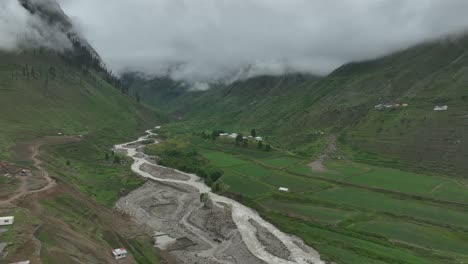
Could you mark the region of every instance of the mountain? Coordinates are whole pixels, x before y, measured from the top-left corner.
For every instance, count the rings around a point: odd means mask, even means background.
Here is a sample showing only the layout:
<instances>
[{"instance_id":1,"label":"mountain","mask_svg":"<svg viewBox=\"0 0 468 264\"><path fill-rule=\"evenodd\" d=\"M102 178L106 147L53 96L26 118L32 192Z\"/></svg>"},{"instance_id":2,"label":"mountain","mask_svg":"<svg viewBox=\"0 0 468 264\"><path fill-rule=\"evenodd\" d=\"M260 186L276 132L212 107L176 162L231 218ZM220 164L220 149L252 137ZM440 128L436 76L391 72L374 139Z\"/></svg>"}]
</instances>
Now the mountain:
<instances>
[{"instance_id":1,"label":"mountain","mask_svg":"<svg viewBox=\"0 0 468 264\"><path fill-rule=\"evenodd\" d=\"M20 0L21 4L32 14L38 17L52 30L57 28L64 33L72 44L72 47L62 52L42 47L28 48L23 48L15 52L0 51L0 112L2 113L0 130L2 137L0 141L1 152L0 157L5 157L8 153L7 149L14 144L15 140L59 133L74 134L85 134L92 133L98 130L108 129L111 133L116 126L127 127L135 126L135 130L149 123L153 123L162 116L155 111L137 103L136 99L126 94L124 89L119 86L118 79L109 73L102 62L99 56L86 40L74 31L73 25L55 1L42 1Z\"/></svg>"},{"instance_id":2,"label":"mountain","mask_svg":"<svg viewBox=\"0 0 468 264\"><path fill-rule=\"evenodd\" d=\"M119 79L109 72L91 45L75 31L73 25L54 0L20 0L23 7L37 19L38 34L50 41L44 46L29 42L22 45L15 52L0 51L0 215L15 215L14 227L0 233L0 241L6 243L6 259L1 253L0 262L12 263L29 259L33 263L115 263L109 251L117 247L127 247L132 256L127 259L128 263L159 263L156 251L149 236L145 236L146 230L129 218L112 210L112 206L121 195L143 185L144 181L133 174L124 161L120 162L111 150L113 144L132 140L143 131L167 120L159 111L140 103L121 86ZM30 177L14 177L15 173L24 169L32 172ZM41 191L48 173L55 183ZM49 38L50 34L61 34L62 38ZM69 46L63 49L64 37ZM3 200L10 198L14 200L9 204Z\"/></svg>"},{"instance_id":3,"label":"mountain","mask_svg":"<svg viewBox=\"0 0 468 264\"><path fill-rule=\"evenodd\" d=\"M279 147L290 149L299 154L313 156L318 154L326 141L317 131L324 131L326 135L338 135L341 154L358 161L386 166L461 176L468 167L465 161L468 155L468 135L466 131L468 124L468 92L467 88L468 36L446 39L424 44L374 60L344 65L324 78L304 78L300 75L290 75L277 77L265 76L236 82L230 85L219 86L203 92L183 92L181 88L173 89L174 84L167 81L153 83L153 90L145 99L171 111L175 116L181 118L193 128L210 130L217 129L243 131L247 132L254 128ZM132 88L137 94L143 86L146 92L151 89L151 81L140 87L135 81ZM374 107L380 104L408 104L407 107L391 107L379 110ZM435 105L448 105L448 111L434 111Z\"/></svg>"}]
</instances>

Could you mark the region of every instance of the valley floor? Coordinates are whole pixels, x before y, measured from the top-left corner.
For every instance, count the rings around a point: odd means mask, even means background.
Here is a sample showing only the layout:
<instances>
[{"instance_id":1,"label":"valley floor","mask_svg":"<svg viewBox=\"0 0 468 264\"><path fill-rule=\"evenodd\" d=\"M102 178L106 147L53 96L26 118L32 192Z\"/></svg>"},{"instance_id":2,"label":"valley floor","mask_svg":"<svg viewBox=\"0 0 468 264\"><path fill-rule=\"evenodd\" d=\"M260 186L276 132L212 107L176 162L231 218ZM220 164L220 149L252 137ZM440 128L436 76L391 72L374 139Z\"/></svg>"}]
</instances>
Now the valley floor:
<instances>
[{"instance_id":1,"label":"valley floor","mask_svg":"<svg viewBox=\"0 0 468 264\"><path fill-rule=\"evenodd\" d=\"M148 139L144 136L139 141L116 146L114 151L123 153L135 159L132 168L137 174L152 180L119 200L116 206L119 210L136 218L140 223L148 225L155 232L156 242L159 248L169 251L178 258L181 263L245 263L254 264L271 263L286 264L299 263L307 264L324 263L313 249L305 245L302 240L283 233L262 219L257 213L238 203L228 198L211 193L210 189L196 176L153 164L155 160L142 153L143 149L138 143ZM200 201L201 193L206 193L209 198L205 201Z\"/></svg>"},{"instance_id":2,"label":"valley floor","mask_svg":"<svg viewBox=\"0 0 468 264\"><path fill-rule=\"evenodd\" d=\"M157 263L156 251L151 248L151 238L146 235L147 231L144 226L134 222L127 216L115 212L98 204L71 185L56 177L54 173L50 174L41 161L41 147L65 144L80 141L79 137L48 137L33 141L20 143L13 148L15 164L5 164L0 170L2 192L0 200L0 216L15 216L14 225L0 227L0 242L6 243L5 256L0 256L0 263L9 263L29 260L32 264L47 263L116 263L111 254L112 247L124 246L146 252L141 256L132 254L126 259L118 263ZM149 258L154 258L154 262L146 262Z\"/></svg>"},{"instance_id":3,"label":"valley floor","mask_svg":"<svg viewBox=\"0 0 468 264\"><path fill-rule=\"evenodd\" d=\"M255 146L242 147L221 139L204 139L195 134L173 133L169 128L163 132L165 138L172 138L169 147L179 145L191 152L198 153L211 162L214 167L223 171L223 176L216 182L222 194L234 198L259 212L261 216L285 232L299 236L310 246L317 250L325 261L340 263L460 263L468 261L468 226L467 181L462 178L447 177L442 175L430 175L357 163L334 151L335 147L330 147L316 163L322 165L319 171L309 168L310 159L279 150L268 152L259 149ZM289 188L288 192L278 191L279 186ZM176 145L173 141L181 141Z\"/></svg>"}]
</instances>

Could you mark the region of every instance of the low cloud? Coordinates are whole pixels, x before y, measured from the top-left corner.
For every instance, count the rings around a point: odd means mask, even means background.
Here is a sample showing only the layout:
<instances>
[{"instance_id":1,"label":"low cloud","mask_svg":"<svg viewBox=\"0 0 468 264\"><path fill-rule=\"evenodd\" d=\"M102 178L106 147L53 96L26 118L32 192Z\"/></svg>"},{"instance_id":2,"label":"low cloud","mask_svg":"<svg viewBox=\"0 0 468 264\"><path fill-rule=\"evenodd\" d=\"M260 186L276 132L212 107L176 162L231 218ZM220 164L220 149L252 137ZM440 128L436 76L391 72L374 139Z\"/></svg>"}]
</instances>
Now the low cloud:
<instances>
[{"instance_id":1,"label":"low cloud","mask_svg":"<svg viewBox=\"0 0 468 264\"><path fill-rule=\"evenodd\" d=\"M462 0L282 0L101 0L59 0L63 8L102 56L104 60L114 71L139 70L149 74L169 75L174 79L188 81L192 83L225 80L237 75L250 76L265 74L279 75L288 72L298 72L316 74L326 74L344 63L376 58L419 43L452 34L463 33L468 27L468 1Z\"/></svg>"},{"instance_id":2,"label":"low cloud","mask_svg":"<svg viewBox=\"0 0 468 264\"><path fill-rule=\"evenodd\" d=\"M21 5L18 0L0 0L0 50L13 51L22 48L27 48L44 47L56 50L62 51L66 49L71 48L71 44L66 34L62 30L59 24L53 23L49 23L37 14L32 14ZM30 0L35 5L40 5L49 8L58 8L49 0Z\"/></svg>"}]
</instances>

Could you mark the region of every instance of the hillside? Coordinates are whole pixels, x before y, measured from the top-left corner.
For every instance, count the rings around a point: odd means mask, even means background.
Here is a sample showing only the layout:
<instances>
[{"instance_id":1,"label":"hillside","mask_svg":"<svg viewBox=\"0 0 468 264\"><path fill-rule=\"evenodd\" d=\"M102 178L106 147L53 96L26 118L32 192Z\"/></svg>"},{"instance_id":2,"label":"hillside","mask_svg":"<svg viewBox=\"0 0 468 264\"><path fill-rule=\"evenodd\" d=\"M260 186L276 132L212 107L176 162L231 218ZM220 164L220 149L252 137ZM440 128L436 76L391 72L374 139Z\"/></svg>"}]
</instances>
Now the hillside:
<instances>
[{"instance_id":1,"label":"hillside","mask_svg":"<svg viewBox=\"0 0 468 264\"><path fill-rule=\"evenodd\" d=\"M318 130L338 135L343 153L358 161L387 166L395 166L461 176L468 167L465 161L467 154L466 114L468 114L466 81L468 36L424 44L372 61L345 65L325 77L317 79L303 78L299 76L259 77L212 89L204 92L171 93L164 84L153 84L153 88L159 91L146 98L147 102L156 102L185 120L190 129L216 129L249 131L255 127L261 134L269 136L269 140L279 147L289 149L306 156L316 155L323 146L324 137L316 135ZM387 103L405 103L410 106L377 111L373 106ZM448 105L448 111L438 112L432 110L437 104ZM133 85L133 90L137 92L141 86ZM164 100L159 100L161 93L165 95ZM146 82L146 91L151 83Z\"/></svg>"},{"instance_id":2,"label":"hillside","mask_svg":"<svg viewBox=\"0 0 468 264\"><path fill-rule=\"evenodd\" d=\"M184 91L184 87L165 78L126 80L131 93L144 93L142 100L162 107L179 121L165 125L157 131L163 141L160 145L147 147L147 154L157 154L166 165L207 176L192 165L202 158L209 167L224 172L220 178L208 180L216 191L253 208L263 217L285 232L297 235L318 251L325 260L335 263L456 263L466 262L468 249L459 247L466 244L466 202L467 186L466 178L467 134L465 130L468 111L466 82L468 59L468 36L455 40L434 42L421 45L376 60L345 65L325 77L319 78L297 75L275 77L263 76L237 82L226 86L218 85L207 91ZM274 147L269 149L252 140L234 143L234 139L224 136L217 137L213 130L221 130L249 135L252 128ZM447 111L434 111L435 105L448 105ZM163 152L160 148L165 145L173 151ZM285 193L280 187L287 188Z\"/></svg>"},{"instance_id":3,"label":"hillside","mask_svg":"<svg viewBox=\"0 0 468 264\"><path fill-rule=\"evenodd\" d=\"M59 133L71 135L85 135L107 129L110 135L121 133L131 127L136 131L155 121L158 116L155 112L137 103L135 99L125 95L102 79L101 75L91 70L86 72L67 63L56 54L46 51L34 50L14 54L0 53L0 110L2 114L0 130L1 137L0 144L2 157L8 156L8 149L17 141L47 135L55 135Z\"/></svg>"},{"instance_id":4,"label":"hillside","mask_svg":"<svg viewBox=\"0 0 468 264\"><path fill-rule=\"evenodd\" d=\"M75 32L70 21L55 1L38 1L20 0L23 7L40 19L42 26L67 37L71 45L65 49L51 47L52 41L45 46L32 42L22 45L15 51L0 51L0 216L15 216L15 224L0 231L0 242L5 243L4 256L0 254L0 263L10 263L29 259L33 263L114 263L110 250L117 247L127 247L131 255L125 263L159 263L158 254L152 245L151 237L145 235L145 227L137 224L131 219L110 209L120 196L142 185L144 181L132 173L125 160L121 160L110 150L114 144L130 140L149 127L165 122L164 116L154 109L140 103L119 85L118 79L108 71L98 55L85 39ZM27 172L27 176L19 174L24 168Z\"/></svg>"}]
</instances>

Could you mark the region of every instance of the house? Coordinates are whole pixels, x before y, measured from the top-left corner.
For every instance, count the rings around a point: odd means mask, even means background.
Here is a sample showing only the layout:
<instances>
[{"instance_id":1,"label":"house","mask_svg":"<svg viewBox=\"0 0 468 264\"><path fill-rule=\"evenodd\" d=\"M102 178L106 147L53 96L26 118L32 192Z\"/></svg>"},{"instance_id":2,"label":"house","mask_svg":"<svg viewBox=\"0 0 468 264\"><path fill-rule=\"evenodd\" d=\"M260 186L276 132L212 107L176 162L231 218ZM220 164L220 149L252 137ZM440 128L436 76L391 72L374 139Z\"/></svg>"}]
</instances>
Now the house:
<instances>
[{"instance_id":1,"label":"house","mask_svg":"<svg viewBox=\"0 0 468 264\"><path fill-rule=\"evenodd\" d=\"M374 108L380 110L384 108L383 104L377 104L379 105L375 105Z\"/></svg>"},{"instance_id":2,"label":"house","mask_svg":"<svg viewBox=\"0 0 468 264\"><path fill-rule=\"evenodd\" d=\"M220 137L227 137L230 135L227 133L220 133L220 135L219 133Z\"/></svg>"},{"instance_id":3,"label":"house","mask_svg":"<svg viewBox=\"0 0 468 264\"><path fill-rule=\"evenodd\" d=\"M119 259L126 258L128 253L126 249L124 248L120 248L112 250L112 253L115 259Z\"/></svg>"},{"instance_id":4,"label":"house","mask_svg":"<svg viewBox=\"0 0 468 264\"><path fill-rule=\"evenodd\" d=\"M233 133L231 134L227 137L235 139L238 135L237 133Z\"/></svg>"},{"instance_id":5,"label":"house","mask_svg":"<svg viewBox=\"0 0 468 264\"><path fill-rule=\"evenodd\" d=\"M0 217L0 226L11 225L14 223L14 216L8 216L4 217Z\"/></svg>"},{"instance_id":6,"label":"house","mask_svg":"<svg viewBox=\"0 0 468 264\"><path fill-rule=\"evenodd\" d=\"M255 140L258 141L263 141L262 137L255 137Z\"/></svg>"},{"instance_id":7,"label":"house","mask_svg":"<svg viewBox=\"0 0 468 264\"><path fill-rule=\"evenodd\" d=\"M408 104L406 103L402 103L401 106L404 107L408 107Z\"/></svg>"},{"instance_id":8,"label":"house","mask_svg":"<svg viewBox=\"0 0 468 264\"><path fill-rule=\"evenodd\" d=\"M443 105L438 105L434 107L434 111L446 111L448 108L448 106L446 105L441 106Z\"/></svg>"},{"instance_id":9,"label":"house","mask_svg":"<svg viewBox=\"0 0 468 264\"><path fill-rule=\"evenodd\" d=\"M283 187L279 187L279 189L278 190L282 192L287 192L290 190L287 188Z\"/></svg>"}]
</instances>

